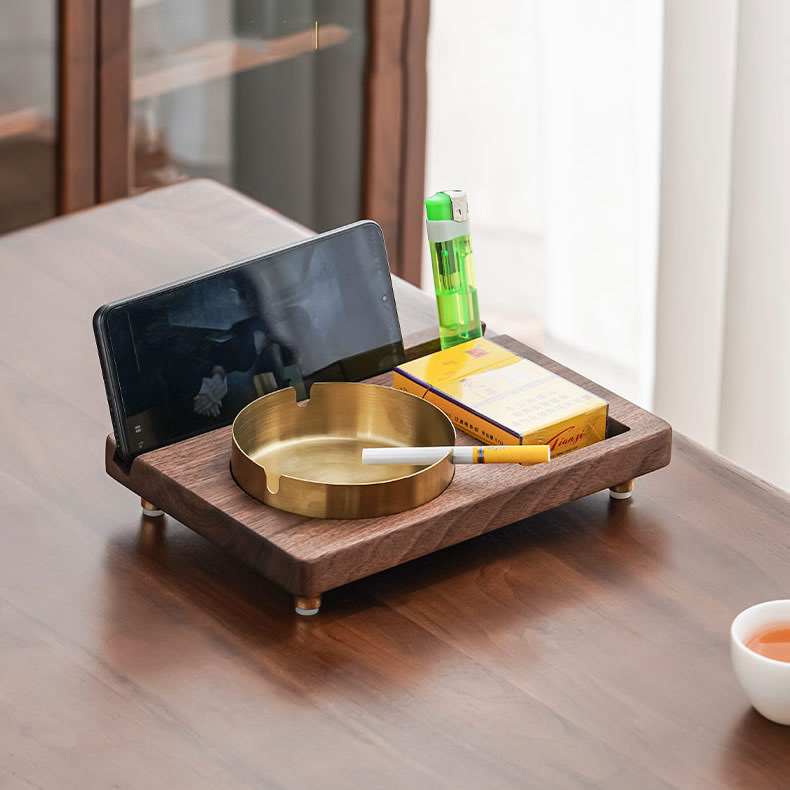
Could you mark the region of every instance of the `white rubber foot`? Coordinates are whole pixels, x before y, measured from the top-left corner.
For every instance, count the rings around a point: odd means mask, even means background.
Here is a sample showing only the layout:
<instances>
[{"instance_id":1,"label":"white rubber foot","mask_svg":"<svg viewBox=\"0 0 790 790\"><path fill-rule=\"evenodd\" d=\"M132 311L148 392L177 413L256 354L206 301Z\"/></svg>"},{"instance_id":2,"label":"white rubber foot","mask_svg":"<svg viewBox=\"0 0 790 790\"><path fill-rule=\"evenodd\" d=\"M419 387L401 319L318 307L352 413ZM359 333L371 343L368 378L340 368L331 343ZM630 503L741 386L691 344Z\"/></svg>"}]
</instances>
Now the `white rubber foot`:
<instances>
[{"instance_id":1,"label":"white rubber foot","mask_svg":"<svg viewBox=\"0 0 790 790\"><path fill-rule=\"evenodd\" d=\"M143 516L154 518L164 516L164 511L157 509L152 510L145 508L141 508Z\"/></svg>"},{"instance_id":2,"label":"white rubber foot","mask_svg":"<svg viewBox=\"0 0 790 790\"><path fill-rule=\"evenodd\" d=\"M632 491L624 492L617 492L610 489L609 492L610 498L618 500L623 500L632 498Z\"/></svg>"},{"instance_id":3,"label":"white rubber foot","mask_svg":"<svg viewBox=\"0 0 790 790\"><path fill-rule=\"evenodd\" d=\"M295 611L298 615L305 616L311 616L315 615L319 612L319 608L306 609L295 606Z\"/></svg>"}]
</instances>

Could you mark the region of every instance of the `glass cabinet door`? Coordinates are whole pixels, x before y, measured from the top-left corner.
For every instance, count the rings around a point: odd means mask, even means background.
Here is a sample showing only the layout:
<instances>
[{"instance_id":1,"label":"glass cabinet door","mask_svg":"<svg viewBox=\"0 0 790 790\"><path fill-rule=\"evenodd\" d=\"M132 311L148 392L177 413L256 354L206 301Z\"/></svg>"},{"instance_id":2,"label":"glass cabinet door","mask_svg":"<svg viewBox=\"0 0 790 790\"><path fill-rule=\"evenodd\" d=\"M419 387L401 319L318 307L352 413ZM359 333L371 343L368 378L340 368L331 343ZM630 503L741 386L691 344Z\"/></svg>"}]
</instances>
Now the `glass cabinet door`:
<instances>
[{"instance_id":1,"label":"glass cabinet door","mask_svg":"<svg viewBox=\"0 0 790 790\"><path fill-rule=\"evenodd\" d=\"M57 131L56 116L57 0L1 0L0 5L0 234L54 216L57 210Z\"/></svg>"},{"instance_id":2,"label":"glass cabinet door","mask_svg":"<svg viewBox=\"0 0 790 790\"><path fill-rule=\"evenodd\" d=\"M131 166L132 192L192 177L206 176L225 183L319 232L358 219L361 213L367 40L367 0L132 0Z\"/></svg>"}]
</instances>

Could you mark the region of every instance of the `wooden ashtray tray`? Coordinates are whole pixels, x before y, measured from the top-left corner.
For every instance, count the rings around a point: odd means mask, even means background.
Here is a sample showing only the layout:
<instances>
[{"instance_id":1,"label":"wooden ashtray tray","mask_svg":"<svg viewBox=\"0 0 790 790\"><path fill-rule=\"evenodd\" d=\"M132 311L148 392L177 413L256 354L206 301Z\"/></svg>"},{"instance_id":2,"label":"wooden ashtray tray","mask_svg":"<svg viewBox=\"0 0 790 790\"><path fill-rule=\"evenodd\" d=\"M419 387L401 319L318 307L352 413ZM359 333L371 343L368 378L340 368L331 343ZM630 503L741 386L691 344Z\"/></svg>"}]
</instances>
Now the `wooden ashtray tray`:
<instances>
[{"instance_id":1,"label":"wooden ashtray tray","mask_svg":"<svg viewBox=\"0 0 790 790\"><path fill-rule=\"evenodd\" d=\"M634 478L668 465L671 455L671 427L664 421L505 335L496 342L608 400L607 440L535 466L504 465L458 467L453 482L439 496L421 506L392 515L362 519L315 519L271 508L243 492L229 475L231 426L138 456L127 471L115 461L115 440L108 436L106 447L106 472L143 498L143 507L150 516L164 511L224 549L294 595L297 613L316 614L323 592L609 487L613 498L630 498ZM475 444L471 437L458 433L456 444ZM391 384L392 374L384 374L372 383Z\"/></svg>"}]
</instances>

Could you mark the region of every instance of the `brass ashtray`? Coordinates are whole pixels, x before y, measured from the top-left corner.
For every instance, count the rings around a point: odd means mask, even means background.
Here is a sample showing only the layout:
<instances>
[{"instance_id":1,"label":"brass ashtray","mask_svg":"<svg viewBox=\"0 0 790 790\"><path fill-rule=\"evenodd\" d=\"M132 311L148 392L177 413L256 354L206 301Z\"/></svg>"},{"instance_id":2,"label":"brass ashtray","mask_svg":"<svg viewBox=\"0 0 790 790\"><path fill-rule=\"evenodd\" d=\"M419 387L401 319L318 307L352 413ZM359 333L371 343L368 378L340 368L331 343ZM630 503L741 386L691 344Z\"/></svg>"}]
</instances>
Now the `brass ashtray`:
<instances>
[{"instance_id":1,"label":"brass ashtray","mask_svg":"<svg viewBox=\"0 0 790 790\"><path fill-rule=\"evenodd\" d=\"M289 388L268 394L247 405L236 417L232 431L231 473L238 485L250 495L275 508L312 517L329 518L366 518L391 514L419 506L440 494L452 480L454 467L449 455L429 466L391 465L362 465L361 454L362 447L421 446L453 446L456 432L449 418L434 405L411 394L386 387L359 383L314 383L309 402L297 406L295 389Z\"/></svg>"}]
</instances>

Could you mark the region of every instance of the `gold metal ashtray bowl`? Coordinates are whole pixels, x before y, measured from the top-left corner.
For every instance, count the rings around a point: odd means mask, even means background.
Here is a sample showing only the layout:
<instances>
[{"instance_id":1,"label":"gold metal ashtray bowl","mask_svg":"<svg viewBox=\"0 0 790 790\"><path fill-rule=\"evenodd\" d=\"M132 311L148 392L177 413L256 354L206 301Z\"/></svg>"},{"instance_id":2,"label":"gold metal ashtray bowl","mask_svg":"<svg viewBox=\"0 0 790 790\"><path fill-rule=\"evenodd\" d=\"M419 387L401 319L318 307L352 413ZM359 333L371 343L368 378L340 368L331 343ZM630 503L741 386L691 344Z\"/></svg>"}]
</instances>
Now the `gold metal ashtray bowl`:
<instances>
[{"instance_id":1,"label":"gold metal ashtray bowl","mask_svg":"<svg viewBox=\"0 0 790 790\"><path fill-rule=\"evenodd\" d=\"M239 487L271 507L312 517L331 518L365 518L392 514L424 504L441 493L451 481L455 470L449 454L431 466L391 465L362 465L361 450L365 447L421 446L453 446L456 432L449 418L434 405L413 395L387 387L357 383L314 383L309 401L297 406L295 389L289 388L260 397L240 411L232 426L231 472Z\"/></svg>"}]
</instances>

